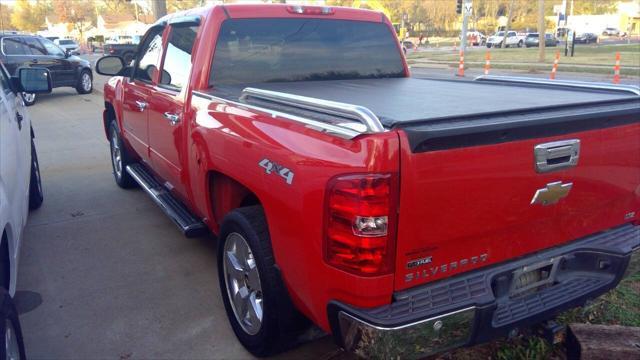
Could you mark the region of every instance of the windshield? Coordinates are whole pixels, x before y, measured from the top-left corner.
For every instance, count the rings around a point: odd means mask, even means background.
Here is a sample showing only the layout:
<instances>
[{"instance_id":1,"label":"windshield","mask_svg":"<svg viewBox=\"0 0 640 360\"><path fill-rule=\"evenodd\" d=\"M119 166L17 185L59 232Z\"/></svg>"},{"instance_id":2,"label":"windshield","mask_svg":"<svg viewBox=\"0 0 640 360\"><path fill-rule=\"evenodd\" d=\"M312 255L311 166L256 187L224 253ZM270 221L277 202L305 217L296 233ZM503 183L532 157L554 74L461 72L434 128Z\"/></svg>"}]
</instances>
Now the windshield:
<instances>
[{"instance_id":1,"label":"windshield","mask_svg":"<svg viewBox=\"0 0 640 360\"><path fill-rule=\"evenodd\" d=\"M539 34L528 34L527 37L534 38L538 38L539 36Z\"/></svg>"},{"instance_id":2,"label":"windshield","mask_svg":"<svg viewBox=\"0 0 640 360\"><path fill-rule=\"evenodd\" d=\"M73 45L76 43L72 40L59 40L59 44L62 45Z\"/></svg>"},{"instance_id":3,"label":"windshield","mask_svg":"<svg viewBox=\"0 0 640 360\"><path fill-rule=\"evenodd\" d=\"M404 67L393 32L383 23L356 21L316 19L233 19L224 21L216 44L209 85L270 82L398 77L404 76Z\"/></svg>"},{"instance_id":4,"label":"windshield","mask_svg":"<svg viewBox=\"0 0 640 360\"><path fill-rule=\"evenodd\" d=\"M504 31L500 31L500 32L495 33L494 36L504 36Z\"/></svg>"}]
</instances>

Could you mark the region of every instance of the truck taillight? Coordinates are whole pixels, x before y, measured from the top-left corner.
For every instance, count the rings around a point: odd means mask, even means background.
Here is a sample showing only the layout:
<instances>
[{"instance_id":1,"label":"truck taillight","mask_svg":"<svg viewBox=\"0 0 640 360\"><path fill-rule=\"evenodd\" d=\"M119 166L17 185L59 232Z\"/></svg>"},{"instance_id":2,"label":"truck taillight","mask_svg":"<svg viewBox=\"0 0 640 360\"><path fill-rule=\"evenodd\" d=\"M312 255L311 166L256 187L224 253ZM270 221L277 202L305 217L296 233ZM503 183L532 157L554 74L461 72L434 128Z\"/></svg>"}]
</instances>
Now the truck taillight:
<instances>
[{"instance_id":1,"label":"truck taillight","mask_svg":"<svg viewBox=\"0 0 640 360\"><path fill-rule=\"evenodd\" d=\"M292 5L287 7L287 11L290 13L306 15L333 15L335 11L333 8L324 6L310 6Z\"/></svg>"},{"instance_id":2,"label":"truck taillight","mask_svg":"<svg viewBox=\"0 0 640 360\"><path fill-rule=\"evenodd\" d=\"M392 273L394 263L397 214L398 188L398 177L394 174L359 174L336 177L329 182L326 197L326 212L324 234L324 249L325 261L330 265L361 276L373 276Z\"/></svg>"}]
</instances>

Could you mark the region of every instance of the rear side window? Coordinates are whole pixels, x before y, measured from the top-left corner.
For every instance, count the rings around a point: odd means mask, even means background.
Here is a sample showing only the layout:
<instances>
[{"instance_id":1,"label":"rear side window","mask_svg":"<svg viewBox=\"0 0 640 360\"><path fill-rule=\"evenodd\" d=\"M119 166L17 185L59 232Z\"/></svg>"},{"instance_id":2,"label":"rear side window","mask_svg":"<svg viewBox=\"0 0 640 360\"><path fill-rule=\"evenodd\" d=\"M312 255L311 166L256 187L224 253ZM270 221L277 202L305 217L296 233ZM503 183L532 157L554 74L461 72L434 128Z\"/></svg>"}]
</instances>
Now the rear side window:
<instances>
[{"instance_id":1,"label":"rear side window","mask_svg":"<svg viewBox=\"0 0 640 360\"><path fill-rule=\"evenodd\" d=\"M184 87L187 83L191 67L191 56L194 43L198 28L193 26L174 26L171 30L167 47L160 84L171 88L180 89Z\"/></svg>"},{"instance_id":2,"label":"rear side window","mask_svg":"<svg viewBox=\"0 0 640 360\"><path fill-rule=\"evenodd\" d=\"M292 81L398 77L405 76L401 55L397 47L395 36L385 23L357 21L314 19L230 19L223 22L217 42L212 64L210 86L229 84Z\"/></svg>"},{"instance_id":3,"label":"rear side window","mask_svg":"<svg viewBox=\"0 0 640 360\"><path fill-rule=\"evenodd\" d=\"M26 45L29 49L31 54L41 56L46 55L48 54L44 47L43 46L37 39L33 38L23 38L24 41Z\"/></svg>"},{"instance_id":4,"label":"rear side window","mask_svg":"<svg viewBox=\"0 0 640 360\"><path fill-rule=\"evenodd\" d=\"M31 53L21 40L20 38L14 37L6 37L1 39L2 45L2 50L5 55L30 55Z\"/></svg>"}]
</instances>

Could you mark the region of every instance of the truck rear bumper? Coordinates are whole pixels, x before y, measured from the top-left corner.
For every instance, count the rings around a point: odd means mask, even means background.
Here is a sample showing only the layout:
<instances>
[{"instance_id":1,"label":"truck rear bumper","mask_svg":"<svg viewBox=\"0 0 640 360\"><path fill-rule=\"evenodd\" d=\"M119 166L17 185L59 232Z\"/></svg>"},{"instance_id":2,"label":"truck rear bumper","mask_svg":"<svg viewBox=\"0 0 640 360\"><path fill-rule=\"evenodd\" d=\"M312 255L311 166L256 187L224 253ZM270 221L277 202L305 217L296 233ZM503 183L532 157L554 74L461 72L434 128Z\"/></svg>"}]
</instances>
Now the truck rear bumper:
<instances>
[{"instance_id":1,"label":"truck rear bumper","mask_svg":"<svg viewBox=\"0 0 640 360\"><path fill-rule=\"evenodd\" d=\"M484 342L496 337L506 335L514 329L530 326L553 317L562 311L581 305L615 287L623 277L640 270L640 226L626 225L589 236L566 245L543 251L505 263L396 293L392 304L372 309L359 309L337 302L331 302L328 306L329 318L336 341L347 350L367 358L422 357L457 347Z\"/></svg>"}]
</instances>

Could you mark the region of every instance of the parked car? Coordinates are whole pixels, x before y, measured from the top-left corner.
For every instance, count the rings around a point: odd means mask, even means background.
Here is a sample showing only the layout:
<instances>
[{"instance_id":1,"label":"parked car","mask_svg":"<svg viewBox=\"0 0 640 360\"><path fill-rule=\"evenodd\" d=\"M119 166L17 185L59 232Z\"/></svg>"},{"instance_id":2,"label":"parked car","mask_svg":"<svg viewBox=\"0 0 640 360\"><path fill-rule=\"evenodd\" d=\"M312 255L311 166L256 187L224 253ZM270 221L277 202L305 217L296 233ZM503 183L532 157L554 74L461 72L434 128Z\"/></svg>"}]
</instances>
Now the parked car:
<instances>
[{"instance_id":1,"label":"parked car","mask_svg":"<svg viewBox=\"0 0 640 360\"><path fill-rule=\"evenodd\" d=\"M140 40L140 36L116 36L109 38L105 44L104 43L103 50L105 55L114 55L119 56L123 58L126 64L128 64L132 61L138 47Z\"/></svg>"},{"instance_id":2,"label":"parked car","mask_svg":"<svg viewBox=\"0 0 640 360\"><path fill-rule=\"evenodd\" d=\"M598 37L596 34L592 33L583 33L576 36L574 41L576 42L574 43L583 43L587 44L591 43L595 43L598 41Z\"/></svg>"},{"instance_id":3,"label":"parked car","mask_svg":"<svg viewBox=\"0 0 640 360\"><path fill-rule=\"evenodd\" d=\"M91 93L93 88L91 62L70 54L48 39L39 36L25 35L0 35L0 58L11 75L15 76L21 67L43 67L49 69L52 79L53 87L74 87L79 94ZM33 105L36 101L37 94L22 94L23 100L27 106Z\"/></svg>"},{"instance_id":4,"label":"parked car","mask_svg":"<svg viewBox=\"0 0 640 360\"><path fill-rule=\"evenodd\" d=\"M616 28L612 27L607 27L603 30L602 35L609 36L620 36L620 30Z\"/></svg>"},{"instance_id":5,"label":"parked car","mask_svg":"<svg viewBox=\"0 0 640 360\"><path fill-rule=\"evenodd\" d=\"M58 45L62 50L69 54L75 55L79 55L80 53L79 45L73 40L71 39L55 39L57 40L53 40L54 44Z\"/></svg>"},{"instance_id":6,"label":"parked car","mask_svg":"<svg viewBox=\"0 0 640 360\"><path fill-rule=\"evenodd\" d=\"M539 34L537 33L528 33L525 39L525 45L527 48L532 47L538 47L539 45ZM549 33L545 34L545 47L553 47L557 46L559 42L558 39L552 34Z\"/></svg>"},{"instance_id":7,"label":"parked car","mask_svg":"<svg viewBox=\"0 0 640 360\"><path fill-rule=\"evenodd\" d=\"M128 65L120 57L106 56L97 61L96 72L113 77L105 84L103 122L116 184L124 189L140 185L187 236L198 236L209 231L217 235L219 285L229 322L240 343L254 355L263 356L285 350L309 320L333 335L340 346L365 358L415 358L492 339L552 318L610 290L622 279L629 262L640 260L640 211L637 194L640 183L640 88L502 77L482 77L472 82L412 78L391 23L381 12L337 7L229 4L166 15L151 26L140 45L134 64Z\"/></svg>"},{"instance_id":8,"label":"parked car","mask_svg":"<svg viewBox=\"0 0 640 360\"><path fill-rule=\"evenodd\" d=\"M48 70L43 68L21 68L16 76L12 78L0 60L0 237L0 286L5 288L12 295L14 295L20 246L28 211L39 208L43 201L43 194L39 166L35 144L33 140L34 134L29 115L19 95L22 91L37 93L50 92L51 86L50 76Z\"/></svg>"},{"instance_id":9,"label":"parked car","mask_svg":"<svg viewBox=\"0 0 640 360\"><path fill-rule=\"evenodd\" d=\"M485 35L478 31L472 31L474 30L467 32L467 36L468 42L470 45L477 46L483 46L485 45L487 40Z\"/></svg>"},{"instance_id":10,"label":"parked car","mask_svg":"<svg viewBox=\"0 0 640 360\"><path fill-rule=\"evenodd\" d=\"M515 47L513 46L522 47L524 44L524 36L518 34L514 31L509 31L506 38L506 47ZM486 44L487 48L496 47L501 47L505 37L504 31L498 31L493 35L488 38Z\"/></svg>"}]
</instances>

